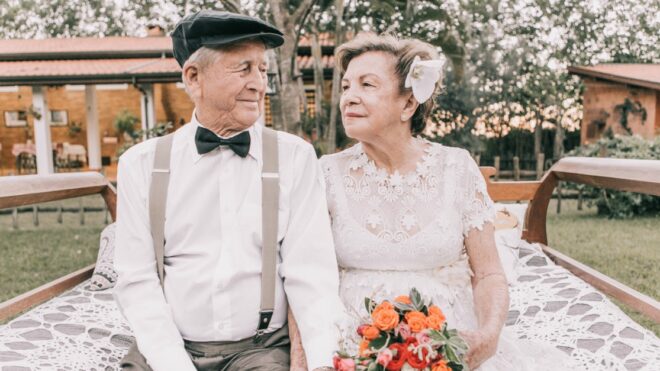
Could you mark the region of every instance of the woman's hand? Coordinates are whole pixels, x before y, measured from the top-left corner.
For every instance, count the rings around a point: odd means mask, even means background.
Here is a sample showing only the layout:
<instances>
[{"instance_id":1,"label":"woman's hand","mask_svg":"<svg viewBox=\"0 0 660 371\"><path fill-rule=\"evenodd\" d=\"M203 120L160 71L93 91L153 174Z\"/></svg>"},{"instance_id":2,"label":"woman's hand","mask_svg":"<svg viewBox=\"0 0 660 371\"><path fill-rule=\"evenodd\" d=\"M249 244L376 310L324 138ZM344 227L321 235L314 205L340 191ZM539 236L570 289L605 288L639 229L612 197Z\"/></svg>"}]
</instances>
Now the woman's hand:
<instances>
[{"instance_id":1,"label":"woman's hand","mask_svg":"<svg viewBox=\"0 0 660 371\"><path fill-rule=\"evenodd\" d=\"M490 332L480 331L460 331L459 334L468 345L468 351L465 359L470 369L474 369L480 366L485 361L495 354L497 347L497 341L500 334L494 335Z\"/></svg>"}]
</instances>

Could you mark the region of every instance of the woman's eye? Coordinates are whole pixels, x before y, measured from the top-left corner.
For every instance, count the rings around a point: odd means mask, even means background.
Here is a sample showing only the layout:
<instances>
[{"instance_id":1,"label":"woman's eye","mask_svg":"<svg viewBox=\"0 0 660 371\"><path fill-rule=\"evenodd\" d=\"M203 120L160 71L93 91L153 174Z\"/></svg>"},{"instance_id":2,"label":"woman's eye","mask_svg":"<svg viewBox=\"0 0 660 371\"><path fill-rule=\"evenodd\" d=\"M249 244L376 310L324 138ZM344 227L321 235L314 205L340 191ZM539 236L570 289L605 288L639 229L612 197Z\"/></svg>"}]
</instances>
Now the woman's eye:
<instances>
[{"instance_id":1,"label":"woman's eye","mask_svg":"<svg viewBox=\"0 0 660 371\"><path fill-rule=\"evenodd\" d=\"M344 91L348 89L349 88L348 85L342 85L341 87L342 91Z\"/></svg>"},{"instance_id":2,"label":"woman's eye","mask_svg":"<svg viewBox=\"0 0 660 371\"><path fill-rule=\"evenodd\" d=\"M374 85L368 82L364 82L362 85L366 87L373 87Z\"/></svg>"}]
</instances>

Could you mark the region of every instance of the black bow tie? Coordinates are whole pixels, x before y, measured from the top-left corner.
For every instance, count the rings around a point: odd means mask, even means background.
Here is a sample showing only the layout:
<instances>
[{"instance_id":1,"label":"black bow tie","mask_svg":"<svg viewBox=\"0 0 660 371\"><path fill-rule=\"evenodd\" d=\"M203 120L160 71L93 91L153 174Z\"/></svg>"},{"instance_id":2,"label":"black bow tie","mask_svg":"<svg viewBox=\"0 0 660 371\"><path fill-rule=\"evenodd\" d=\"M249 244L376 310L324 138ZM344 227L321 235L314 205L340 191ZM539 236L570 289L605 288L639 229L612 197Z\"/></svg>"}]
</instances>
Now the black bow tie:
<instances>
[{"instance_id":1,"label":"black bow tie","mask_svg":"<svg viewBox=\"0 0 660 371\"><path fill-rule=\"evenodd\" d=\"M246 131L228 139L221 138L211 131L200 126L197 129L195 137L195 142L197 150L200 155L207 153L217 148L218 146L225 145L229 146L238 156L245 158L249 152L250 144L250 137L249 132Z\"/></svg>"}]
</instances>

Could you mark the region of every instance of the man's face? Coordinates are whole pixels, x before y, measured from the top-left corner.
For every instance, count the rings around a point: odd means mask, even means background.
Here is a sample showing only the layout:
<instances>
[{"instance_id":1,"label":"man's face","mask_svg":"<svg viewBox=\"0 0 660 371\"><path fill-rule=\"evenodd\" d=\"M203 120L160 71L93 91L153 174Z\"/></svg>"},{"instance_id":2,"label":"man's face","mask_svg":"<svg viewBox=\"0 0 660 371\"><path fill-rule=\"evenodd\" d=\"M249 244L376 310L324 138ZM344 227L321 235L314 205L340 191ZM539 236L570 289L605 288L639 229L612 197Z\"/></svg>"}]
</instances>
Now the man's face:
<instances>
[{"instance_id":1,"label":"man's face","mask_svg":"<svg viewBox=\"0 0 660 371\"><path fill-rule=\"evenodd\" d=\"M205 118L215 122L223 127L238 131L246 129L255 123L264 110L264 100L267 83L267 64L266 49L263 43L259 41L249 41L233 45L223 50L215 62L200 71L199 78L200 95L197 103Z\"/></svg>"}]
</instances>

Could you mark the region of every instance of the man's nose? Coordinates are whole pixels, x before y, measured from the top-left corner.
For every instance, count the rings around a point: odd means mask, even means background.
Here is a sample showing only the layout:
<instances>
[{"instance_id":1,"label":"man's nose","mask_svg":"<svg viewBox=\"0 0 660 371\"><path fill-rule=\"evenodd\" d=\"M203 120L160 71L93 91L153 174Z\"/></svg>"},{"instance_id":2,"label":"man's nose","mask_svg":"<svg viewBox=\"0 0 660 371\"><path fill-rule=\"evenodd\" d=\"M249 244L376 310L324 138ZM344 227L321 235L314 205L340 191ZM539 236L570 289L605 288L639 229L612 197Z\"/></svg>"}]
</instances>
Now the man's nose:
<instances>
[{"instance_id":1,"label":"man's nose","mask_svg":"<svg viewBox=\"0 0 660 371\"><path fill-rule=\"evenodd\" d=\"M249 80L247 86L248 89L258 91L256 92L262 93L266 89L267 83L267 78L257 67L249 74L248 78Z\"/></svg>"}]
</instances>

